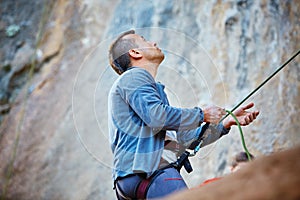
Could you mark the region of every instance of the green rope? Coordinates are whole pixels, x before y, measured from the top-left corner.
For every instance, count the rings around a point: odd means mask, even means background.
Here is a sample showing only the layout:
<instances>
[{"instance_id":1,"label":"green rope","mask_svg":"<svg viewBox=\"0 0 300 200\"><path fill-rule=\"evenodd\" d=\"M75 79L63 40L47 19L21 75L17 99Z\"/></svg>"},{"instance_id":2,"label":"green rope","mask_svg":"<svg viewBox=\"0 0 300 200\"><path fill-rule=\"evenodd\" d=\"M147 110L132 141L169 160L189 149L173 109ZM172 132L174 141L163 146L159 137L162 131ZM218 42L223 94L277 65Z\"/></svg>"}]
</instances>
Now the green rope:
<instances>
[{"instance_id":1,"label":"green rope","mask_svg":"<svg viewBox=\"0 0 300 200\"><path fill-rule=\"evenodd\" d=\"M288 64L297 56L300 54L300 49L291 57L283 64L272 74L266 79L256 88L249 94L239 103L230 111L228 110L226 110L227 114L221 119L219 123L220 123L226 118L230 115L233 117L237 124L239 129L242 141L243 146L248 158L248 160L251 160L250 154L247 148L245 143L243 134L240 123L238 121L236 117L232 112L238 108L241 105L250 97L256 92L272 78L281 70ZM195 154L199 151L201 144L202 143L199 143L194 150L194 153L190 155L192 156L197 155ZM210 123L205 123L208 124Z\"/></svg>"},{"instance_id":2,"label":"green rope","mask_svg":"<svg viewBox=\"0 0 300 200\"><path fill-rule=\"evenodd\" d=\"M240 124L237 118L231 111L227 110L226 111L227 113L232 116L237 124L237 125L239 129L242 142L243 147L247 155L249 161L251 161L251 157L249 152L246 146L246 144L244 138L243 132Z\"/></svg>"}]
</instances>

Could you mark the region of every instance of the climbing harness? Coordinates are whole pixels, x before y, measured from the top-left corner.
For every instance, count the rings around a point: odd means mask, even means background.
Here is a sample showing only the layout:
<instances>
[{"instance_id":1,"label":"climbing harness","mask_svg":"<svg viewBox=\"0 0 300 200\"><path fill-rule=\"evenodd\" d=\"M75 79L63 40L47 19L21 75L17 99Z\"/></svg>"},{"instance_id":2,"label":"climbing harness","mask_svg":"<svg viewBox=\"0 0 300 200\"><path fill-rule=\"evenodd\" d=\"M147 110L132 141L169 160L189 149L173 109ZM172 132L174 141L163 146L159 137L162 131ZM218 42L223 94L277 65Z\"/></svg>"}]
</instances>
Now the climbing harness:
<instances>
[{"instance_id":1,"label":"climbing harness","mask_svg":"<svg viewBox=\"0 0 300 200\"><path fill-rule=\"evenodd\" d=\"M240 106L250 97L256 92L272 78L288 64L297 56L298 56L300 52L300 48L298 51L285 62L273 73L268 77L257 87L251 92L241 101L231 110L226 110L227 114L221 119L219 123L223 121L224 119L230 115L233 117L236 122L239 129L240 134L243 146L249 160L251 160L250 154L246 146L241 126L238 121L236 117L233 113L236 109ZM202 128L200 135L198 139L192 143L191 147L193 147L194 151L195 152L191 153L187 151L184 152L173 165L179 172L183 165L188 173L189 173L193 171L192 167L188 159L188 157L195 156L200 149L202 142L203 142L202 137L204 133L209 126L210 123L206 123Z\"/></svg>"},{"instance_id":2,"label":"climbing harness","mask_svg":"<svg viewBox=\"0 0 300 200\"><path fill-rule=\"evenodd\" d=\"M184 188L185 184L179 172L175 169L174 169L172 165L169 165L162 168L156 170L151 176L147 178L147 174L143 173L131 174L121 178L117 178L117 179L114 183L114 187L116 194L121 197L117 199L147 199L147 195L150 199L152 194L154 196L152 187L154 184L154 188L159 185L163 185L169 187L171 182L172 187L178 188ZM161 188L159 192L163 192L169 190L169 188ZM148 192L150 192L150 197L148 196Z\"/></svg>"}]
</instances>

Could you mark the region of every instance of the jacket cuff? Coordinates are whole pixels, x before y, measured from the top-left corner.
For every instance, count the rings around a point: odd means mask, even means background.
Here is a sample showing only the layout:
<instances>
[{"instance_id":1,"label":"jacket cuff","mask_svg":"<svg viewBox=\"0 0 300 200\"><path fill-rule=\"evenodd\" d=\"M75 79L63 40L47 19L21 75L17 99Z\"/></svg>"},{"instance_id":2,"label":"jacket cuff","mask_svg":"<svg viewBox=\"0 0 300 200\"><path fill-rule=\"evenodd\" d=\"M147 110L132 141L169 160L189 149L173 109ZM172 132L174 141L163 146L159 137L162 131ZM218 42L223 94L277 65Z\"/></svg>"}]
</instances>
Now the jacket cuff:
<instances>
[{"instance_id":1,"label":"jacket cuff","mask_svg":"<svg viewBox=\"0 0 300 200\"><path fill-rule=\"evenodd\" d=\"M201 125L204 121L204 113L202 109L198 107L194 107L199 110L200 120L198 126L202 126Z\"/></svg>"},{"instance_id":2,"label":"jacket cuff","mask_svg":"<svg viewBox=\"0 0 300 200\"><path fill-rule=\"evenodd\" d=\"M220 127L218 127L220 131L221 129L221 133L220 137L221 137L228 134L231 129L232 128L228 128L228 129L224 127L222 123L221 122L218 126Z\"/></svg>"}]
</instances>

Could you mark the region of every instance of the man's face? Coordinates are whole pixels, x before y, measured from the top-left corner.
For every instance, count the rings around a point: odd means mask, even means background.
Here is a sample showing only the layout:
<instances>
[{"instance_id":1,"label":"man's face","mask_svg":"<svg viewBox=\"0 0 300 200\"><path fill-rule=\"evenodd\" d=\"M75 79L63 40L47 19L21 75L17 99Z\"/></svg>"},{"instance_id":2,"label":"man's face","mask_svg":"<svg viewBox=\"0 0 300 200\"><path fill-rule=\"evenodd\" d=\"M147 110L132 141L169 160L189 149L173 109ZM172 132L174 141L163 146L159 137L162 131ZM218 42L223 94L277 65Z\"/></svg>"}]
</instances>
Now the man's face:
<instances>
[{"instance_id":1,"label":"man's face","mask_svg":"<svg viewBox=\"0 0 300 200\"><path fill-rule=\"evenodd\" d=\"M238 171L239 170L247 165L247 162L239 162L236 166L231 168L231 171L234 172Z\"/></svg>"},{"instance_id":2,"label":"man's face","mask_svg":"<svg viewBox=\"0 0 300 200\"><path fill-rule=\"evenodd\" d=\"M138 49L143 56L145 58L150 61L154 62L158 62L161 63L164 58L164 55L162 51L158 48L156 43L155 42L147 41L144 37L137 34L130 34L124 37L132 39L134 39L136 44L138 45Z\"/></svg>"}]
</instances>

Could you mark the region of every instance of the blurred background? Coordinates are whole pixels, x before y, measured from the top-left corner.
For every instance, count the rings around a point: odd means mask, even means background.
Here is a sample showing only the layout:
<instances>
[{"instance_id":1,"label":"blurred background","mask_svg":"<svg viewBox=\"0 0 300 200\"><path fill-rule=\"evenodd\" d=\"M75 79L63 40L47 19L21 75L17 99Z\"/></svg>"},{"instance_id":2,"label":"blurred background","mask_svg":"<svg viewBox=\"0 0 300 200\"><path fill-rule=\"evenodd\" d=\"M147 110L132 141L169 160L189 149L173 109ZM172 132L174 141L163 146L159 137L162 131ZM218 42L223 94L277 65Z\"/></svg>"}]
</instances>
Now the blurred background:
<instances>
[{"instance_id":1,"label":"blurred background","mask_svg":"<svg viewBox=\"0 0 300 200\"><path fill-rule=\"evenodd\" d=\"M109 144L107 126L107 96L110 88L117 76L110 67L107 58L109 46L113 39L125 30L134 29L148 40L155 41L164 52L166 57L159 69L157 80L166 85L166 91L172 105L182 107L206 106L212 104L231 109L300 48L300 2L296 0L223 0L202 1L198 0L151 0L50 0L1 0L0 5L0 172L1 199L115 199L111 174L112 155ZM300 125L300 57L298 56L269 82L249 99L261 113L256 121L243 129L248 150L257 157L292 148L300 143L299 131ZM230 133L215 143L204 148L191 160L194 170L190 175L182 172L189 186L193 187L210 178L228 173L232 157L243 148L237 127L233 127Z\"/></svg>"}]
</instances>

